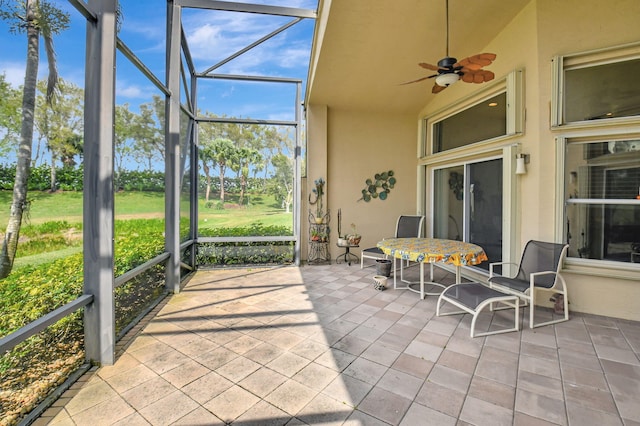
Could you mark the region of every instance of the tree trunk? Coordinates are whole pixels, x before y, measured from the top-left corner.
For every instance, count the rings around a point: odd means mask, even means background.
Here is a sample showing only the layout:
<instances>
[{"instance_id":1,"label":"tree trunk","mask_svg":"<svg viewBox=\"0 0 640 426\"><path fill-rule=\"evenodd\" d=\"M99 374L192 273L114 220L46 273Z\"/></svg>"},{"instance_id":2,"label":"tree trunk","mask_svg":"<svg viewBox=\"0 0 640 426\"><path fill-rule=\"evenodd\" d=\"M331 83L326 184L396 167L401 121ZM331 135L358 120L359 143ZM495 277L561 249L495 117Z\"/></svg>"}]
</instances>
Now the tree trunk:
<instances>
[{"instance_id":1,"label":"tree trunk","mask_svg":"<svg viewBox=\"0 0 640 426\"><path fill-rule=\"evenodd\" d=\"M211 185L210 168L203 162L203 168L206 178L206 186L205 197L205 201L209 201Z\"/></svg>"},{"instance_id":2,"label":"tree trunk","mask_svg":"<svg viewBox=\"0 0 640 426\"><path fill-rule=\"evenodd\" d=\"M50 171L50 177L51 183L50 192L54 193L57 189L57 185L56 168L55 163L56 165L56 155L52 152L51 166Z\"/></svg>"},{"instance_id":3,"label":"tree trunk","mask_svg":"<svg viewBox=\"0 0 640 426\"><path fill-rule=\"evenodd\" d=\"M246 178L243 172L240 177L241 177L241 189L239 199L239 205L242 206L244 200L244 196L246 184Z\"/></svg>"},{"instance_id":4,"label":"tree trunk","mask_svg":"<svg viewBox=\"0 0 640 426\"><path fill-rule=\"evenodd\" d=\"M224 180L224 168L222 167L220 167L219 179L220 181L220 199L224 204L225 199Z\"/></svg>"},{"instance_id":5,"label":"tree trunk","mask_svg":"<svg viewBox=\"0 0 640 426\"><path fill-rule=\"evenodd\" d=\"M34 0L26 0L27 40L27 58L23 91L22 114L22 123L19 150L17 157L16 175L14 184L13 195L9 218L0 255L0 279L7 277L11 272L17 249L23 214L24 210L28 207L27 194L27 186L30 170L36 96L36 86L38 70L39 52L39 31L34 24L35 12Z\"/></svg>"}]
</instances>

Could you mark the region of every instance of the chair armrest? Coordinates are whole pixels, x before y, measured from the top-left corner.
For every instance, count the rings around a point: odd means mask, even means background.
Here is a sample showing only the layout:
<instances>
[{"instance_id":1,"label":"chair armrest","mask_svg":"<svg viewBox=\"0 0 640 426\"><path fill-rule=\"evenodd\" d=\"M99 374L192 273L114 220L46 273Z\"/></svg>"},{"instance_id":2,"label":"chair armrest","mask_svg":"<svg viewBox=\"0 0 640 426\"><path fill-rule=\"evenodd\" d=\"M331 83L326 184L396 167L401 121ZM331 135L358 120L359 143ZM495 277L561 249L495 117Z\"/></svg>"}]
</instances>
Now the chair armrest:
<instances>
[{"instance_id":1,"label":"chair armrest","mask_svg":"<svg viewBox=\"0 0 640 426\"><path fill-rule=\"evenodd\" d=\"M530 276L530 287L532 292L535 286L535 281L536 277L544 275L557 275L557 271L538 271L540 272L531 273ZM554 286L550 287L551 288Z\"/></svg>"},{"instance_id":2,"label":"chair armrest","mask_svg":"<svg viewBox=\"0 0 640 426\"><path fill-rule=\"evenodd\" d=\"M494 275L493 269L494 265L517 265L517 263L509 262L494 262L489 264L489 271L490 273L489 278L493 277Z\"/></svg>"}]
</instances>

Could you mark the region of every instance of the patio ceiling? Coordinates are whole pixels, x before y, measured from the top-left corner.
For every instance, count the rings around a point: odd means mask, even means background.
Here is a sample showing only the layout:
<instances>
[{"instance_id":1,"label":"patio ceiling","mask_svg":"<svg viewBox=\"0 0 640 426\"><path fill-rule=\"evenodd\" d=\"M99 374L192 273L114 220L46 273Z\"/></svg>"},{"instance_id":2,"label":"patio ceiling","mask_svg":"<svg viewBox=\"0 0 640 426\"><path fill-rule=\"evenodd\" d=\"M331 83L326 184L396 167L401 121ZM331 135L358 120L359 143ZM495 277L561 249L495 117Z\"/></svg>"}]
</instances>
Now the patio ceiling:
<instances>
[{"instance_id":1,"label":"patio ceiling","mask_svg":"<svg viewBox=\"0 0 640 426\"><path fill-rule=\"evenodd\" d=\"M435 63L445 56L446 33L445 14L445 0L405 0L383 1L359 0L326 0L320 2L318 27L310 71L309 102L337 108L376 110L416 113L435 95L431 94L432 80L405 86L399 84L425 76L429 71L418 68L417 62ZM485 46L517 15L530 0L479 0L473 1L449 0L450 38L450 55L460 59L483 51Z\"/></svg>"}]
</instances>

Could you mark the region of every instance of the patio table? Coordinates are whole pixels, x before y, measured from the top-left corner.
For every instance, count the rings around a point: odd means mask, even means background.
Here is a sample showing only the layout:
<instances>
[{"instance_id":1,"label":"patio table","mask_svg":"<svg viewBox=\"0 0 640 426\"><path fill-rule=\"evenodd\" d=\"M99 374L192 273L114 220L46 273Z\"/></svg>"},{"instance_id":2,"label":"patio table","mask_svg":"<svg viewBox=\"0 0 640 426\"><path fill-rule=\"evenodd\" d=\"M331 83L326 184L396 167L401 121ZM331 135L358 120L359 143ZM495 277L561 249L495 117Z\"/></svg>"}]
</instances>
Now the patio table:
<instances>
[{"instance_id":1,"label":"patio table","mask_svg":"<svg viewBox=\"0 0 640 426\"><path fill-rule=\"evenodd\" d=\"M420 274L419 291L413 288L414 284L409 284L406 288L420 293L420 298L424 299L425 295L437 295L440 293L425 293L424 268L424 263L430 263L432 268L434 263L453 264L456 268L456 284L461 282L460 270L462 266L471 266L489 260L483 248L477 245L460 241L434 238L390 238L378 242L377 246L387 255L393 257L394 279L394 288L396 288L396 259L411 261L420 263ZM431 281L426 283L444 288L444 284L433 282L433 270L431 270Z\"/></svg>"}]
</instances>

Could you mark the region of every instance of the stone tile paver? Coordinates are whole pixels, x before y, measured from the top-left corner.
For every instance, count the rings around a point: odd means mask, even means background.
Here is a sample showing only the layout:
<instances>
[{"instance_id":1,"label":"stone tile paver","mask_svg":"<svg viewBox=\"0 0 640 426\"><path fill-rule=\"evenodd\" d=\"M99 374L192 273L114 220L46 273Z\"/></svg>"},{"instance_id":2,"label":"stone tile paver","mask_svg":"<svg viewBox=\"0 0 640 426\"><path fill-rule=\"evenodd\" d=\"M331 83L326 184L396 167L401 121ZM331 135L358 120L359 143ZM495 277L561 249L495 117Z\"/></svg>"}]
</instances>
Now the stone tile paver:
<instances>
[{"instance_id":1,"label":"stone tile paver","mask_svg":"<svg viewBox=\"0 0 640 426\"><path fill-rule=\"evenodd\" d=\"M640 425L640 323L574 313L569 322L529 330L526 307L521 332L469 339L470 316L463 316L435 317L435 296L420 300L416 293L389 288L382 293L373 289L373 269L334 265L217 270L197 272L183 290L154 310L154 315L136 328L137 338L118 347L123 348L115 365L94 369L70 388L34 425L224 425L296 425L317 424L357 426L509 424L520 426L584 424ZM505 321L502 313L489 313L480 319L482 326ZM455 282L452 275L436 267L436 279L448 283ZM407 268L404 277L416 281L418 268Z\"/></svg>"}]
</instances>

